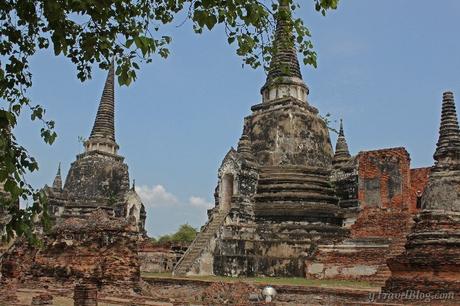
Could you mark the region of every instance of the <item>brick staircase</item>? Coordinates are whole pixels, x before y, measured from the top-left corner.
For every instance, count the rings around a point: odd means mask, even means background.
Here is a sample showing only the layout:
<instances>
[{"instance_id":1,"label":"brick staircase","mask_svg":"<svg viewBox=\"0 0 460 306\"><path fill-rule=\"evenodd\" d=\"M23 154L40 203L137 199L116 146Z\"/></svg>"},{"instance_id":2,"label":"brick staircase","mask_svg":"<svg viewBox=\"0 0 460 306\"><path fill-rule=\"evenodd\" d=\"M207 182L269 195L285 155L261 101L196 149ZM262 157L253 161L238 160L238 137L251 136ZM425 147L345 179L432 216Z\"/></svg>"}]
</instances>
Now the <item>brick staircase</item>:
<instances>
[{"instance_id":1,"label":"brick staircase","mask_svg":"<svg viewBox=\"0 0 460 306\"><path fill-rule=\"evenodd\" d=\"M173 275L179 276L182 275L186 275L190 270L195 262L199 257L202 253L205 248L213 237L217 232L228 214L228 211L220 211L216 214L215 214L211 220L207 222L204 228L197 236L182 257L178 262L174 268Z\"/></svg>"}]
</instances>

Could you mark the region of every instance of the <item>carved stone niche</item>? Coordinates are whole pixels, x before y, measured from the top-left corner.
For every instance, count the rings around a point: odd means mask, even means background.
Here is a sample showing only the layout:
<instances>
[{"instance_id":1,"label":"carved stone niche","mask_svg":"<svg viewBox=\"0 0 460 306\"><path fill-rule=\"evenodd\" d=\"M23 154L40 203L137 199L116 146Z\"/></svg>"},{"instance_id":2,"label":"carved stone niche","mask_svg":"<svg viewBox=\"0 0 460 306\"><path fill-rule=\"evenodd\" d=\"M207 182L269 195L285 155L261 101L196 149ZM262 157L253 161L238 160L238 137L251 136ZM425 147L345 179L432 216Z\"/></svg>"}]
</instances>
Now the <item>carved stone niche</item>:
<instances>
[{"instance_id":1,"label":"carved stone niche","mask_svg":"<svg viewBox=\"0 0 460 306\"><path fill-rule=\"evenodd\" d=\"M238 157L236 151L232 148L227 154L223 161L221 166L218 171L218 202L221 210L229 210L231 206L232 198L235 195L239 194L239 178L241 171L241 161Z\"/></svg>"}]
</instances>

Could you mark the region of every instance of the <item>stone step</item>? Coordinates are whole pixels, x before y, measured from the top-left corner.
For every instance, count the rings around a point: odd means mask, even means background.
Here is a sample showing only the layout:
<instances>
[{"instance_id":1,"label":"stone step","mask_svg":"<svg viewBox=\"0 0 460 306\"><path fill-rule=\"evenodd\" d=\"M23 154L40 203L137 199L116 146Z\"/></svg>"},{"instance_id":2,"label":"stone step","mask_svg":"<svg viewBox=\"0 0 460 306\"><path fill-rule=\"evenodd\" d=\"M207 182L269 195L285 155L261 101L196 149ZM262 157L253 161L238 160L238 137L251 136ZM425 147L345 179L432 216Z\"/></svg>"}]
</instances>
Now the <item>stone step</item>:
<instances>
[{"instance_id":1,"label":"stone step","mask_svg":"<svg viewBox=\"0 0 460 306\"><path fill-rule=\"evenodd\" d=\"M327 181L314 180L302 178L268 178L266 179L259 179L258 182L258 188L267 186L268 189L270 187L266 185L270 185L274 187L280 186L287 187L297 184L298 185L303 185L315 187L321 187L327 189L333 189L332 185Z\"/></svg>"},{"instance_id":2,"label":"stone step","mask_svg":"<svg viewBox=\"0 0 460 306\"><path fill-rule=\"evenodd\" d=\"M330 183L325 183L323 184L322 182L318 183L304 182L295 181L291 182L274 182L271 180L262 180L264 181L259 180L258 185L258 189L262 188L265 189L308 189L329 190L327 189L333 190L333 188L328 184Z\"/></svg>"},{"instance_id":3,"label":"stone step","mask_svg":"<svg viewBox=\"0 0 460 306\"><path fill-rule=\"evenodd\" d=\"M308 193L323 194L331 196L335 195L334 190L330 188L321 187L317 186L289 186L275 185L272 185L268 186L258 186L257 190L257 194L269 193L274 194L285 192L298 193Z\"/></svg>"},{"instance_id":4,"label":"stone step","mask_svg":"<svg viewBox=\"0 0 460 306\"><path fill-rule=\"evenodd\" d=\"M259 193L254 196L254 199L258 202L260 201L281 200L285 201L294 200L294 202L303 201L318 201L331 202L333 203L338 202L338 198L331 195L327 195L319 193L305 192L292 192L286 191L284 192L268 193L270 192Z\"/></svg>"},{"instance_id":5,"label":"stone step","mask_svg":"<svg viewBox=\"0 0 460 306\"><path fill-rule=\"evenodd\" d=\"M187 273L191 266L200 255L204 248L206 247L210 240L215 234L226 217L227 213L221 212L206 226L204 231L198 234L196 238L190 247L189 251L185 254L183 258L179 261L174 270L175 275L183 275Z\"/></svg>"},{"instance_id":6,"label":"stone step","mask_svg":"<svg viewBox=\"0 0 460 306\"><path fill-rule=\"evenodd\" d=\"M286 173L305 174L307 175L312 174L325 176L329 176L330 170L326 169L315 168L303 167L286 167L274 166L272 167L262 167L259 169L261 174L262 173Z\"/></svg>"},{"instance_id":7,"label":"stone step","mask_svg":"<svg viewBox=\"0 0 460 306\"><path fill-rule=\"evenodd\" d=\"M326 176L322 176L310 175L294 173L260 173L259 176L259 180L276 179L282 180L285 179L294 179L310 181L315 182L315 181L320 182L328 181L330 177Z\"/></svg>"}]
</instances>

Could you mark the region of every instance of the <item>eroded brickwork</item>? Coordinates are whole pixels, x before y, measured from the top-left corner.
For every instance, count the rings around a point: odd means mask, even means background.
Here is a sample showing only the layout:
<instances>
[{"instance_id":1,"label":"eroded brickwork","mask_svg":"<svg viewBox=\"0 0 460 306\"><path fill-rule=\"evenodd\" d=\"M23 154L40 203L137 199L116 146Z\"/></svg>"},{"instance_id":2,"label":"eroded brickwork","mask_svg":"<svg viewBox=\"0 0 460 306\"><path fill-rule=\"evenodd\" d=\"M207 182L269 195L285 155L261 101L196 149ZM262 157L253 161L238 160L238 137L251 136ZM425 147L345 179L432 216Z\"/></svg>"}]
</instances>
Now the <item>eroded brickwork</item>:
<instances>
[{"instance_id":1,"label":"eroded brickwork","mask_svg":"<svg viewBox=\"0 0 460 306\"><path fill-rule=\"evenodd\" d=\"M404 148L392 148L379 150L360 152L357 156L334 170L332 178L335 183L341 202L349 205L340 205L348 211L347 220L351 220L350 235L341 243L337 245L320 245L313 260L306 260L306 277L313 278L355 279L372 281L378 283L383 283L390 274L386 260L403 252L407 234L409 233L412 225L417 201L414 190L420 193L425 189L430 168L410 169L410 156ZM358 195L353 200L353 191L355 187ZM354 179L352 175L353 171L357 174ZM347 203L357 203L352 205Z\"/></svg>"},{"instance_id":2,"label":"eroded brickwork","mask_svg":"<svg viewBox=\"0 0 460 306\"><path fill-rule=\"evenodd\" d=\"M411 229L413 215L406 209L389 208L385 209L373 207L365 207L359 214L355 223L351 227L351 236L354 238L366 238L370 237L391 238L405 237L407 232Z\"/></svg>"},{"instance_id":3,"label":"eroded brickwork","mask_svg":"<svg viewBox=\"0 0 460 306\"><path fill-rule=\"evenodd\" d=\"M411 199L410 170L410 158L408 152L403 148L392 148L379 150L362 152L358 154L358 169L359 183L358 196L361 207L404 208L406 208Z\"/></svg>"},{"instance_id":4,"label":"eroded brickwork","mask_svg":"<svg viewBox=\"0 0 460 306\"><path fill-rule=\"evenodd\" d=\"M188 248L188 244L170 244L158 245L148 241L147 239L140 244L138 253L139 255L140 268L141 272L160 273L171 273L174 267L178 261L183 255Z\"/></svg>"},{"instance_id":5,"label":"eroded brickwork","mask_svg":"<svg viewBox=\"0 0 460 306\"><path fill-rule=\"evenodd\" d=\"M420 211L421 207L421 198L426 187L428 183L429 176L431 172L431 167L426 167L420 168L411 169L410 175L411 181L411 189L412 195L411 204L409 208L412 212Z\"/></svg>"},{"instance_id":6,"label":"eroded brickwork","mask_svg":"<svg viewBox=\"0 0 460 306\"><path fill-rule=\"evenodd\" d=\"M100 286L121 288L128 289L136 286L140 278L140 274L137 250L139 237L135 224L109 216L101 210L96 210L85 219L69 218L54 227L51 233L43 238L43 247L38 247L31 245L24 240L17 241L12 248L5 253L2 260L2 275L7 279L18 280L22 282L32 282L42 280L64 282L70 284L88 280Z\"/></svg>"}]
</instances>

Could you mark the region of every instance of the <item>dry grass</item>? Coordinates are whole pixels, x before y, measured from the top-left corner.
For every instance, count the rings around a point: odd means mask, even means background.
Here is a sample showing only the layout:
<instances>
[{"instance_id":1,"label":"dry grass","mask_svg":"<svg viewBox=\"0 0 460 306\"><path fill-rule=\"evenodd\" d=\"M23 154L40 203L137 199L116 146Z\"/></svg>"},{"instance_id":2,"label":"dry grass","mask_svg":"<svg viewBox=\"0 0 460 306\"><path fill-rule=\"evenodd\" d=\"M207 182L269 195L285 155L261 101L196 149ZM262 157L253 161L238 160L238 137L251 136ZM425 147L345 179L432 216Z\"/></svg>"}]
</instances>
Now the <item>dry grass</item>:
<instances>
[{"instance_id":1,"label":"dry grass","mask_svg":"<svg viewBox=\"0 0 460 306\"><path fill-rule=\"evenodd\" d=\"M144 272L141 277L148 278L170 278L185 279L209 281L220 281L227 282L242 281L250 283L259 283L277 285L284 285L307 286L319 287L342 288L367 289L372 288L379 288L380 286L364 281L344 280L314 280L297 277L288 278L286 277L235 277L213 276L191 276L175 277L170 273L152 273Z\"/></svg>"}]
</instances>

